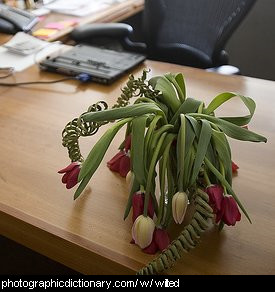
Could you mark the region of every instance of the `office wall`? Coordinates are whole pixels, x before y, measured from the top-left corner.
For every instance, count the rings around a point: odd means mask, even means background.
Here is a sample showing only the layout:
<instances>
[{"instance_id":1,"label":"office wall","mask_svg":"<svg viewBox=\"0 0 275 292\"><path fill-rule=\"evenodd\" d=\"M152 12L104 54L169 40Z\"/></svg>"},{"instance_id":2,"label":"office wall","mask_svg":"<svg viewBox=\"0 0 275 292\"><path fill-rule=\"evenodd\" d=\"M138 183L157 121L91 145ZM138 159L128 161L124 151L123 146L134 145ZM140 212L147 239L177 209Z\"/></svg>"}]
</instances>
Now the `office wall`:
<instances>
[{"instance_id":1,"label":"office wall","mask_svg":"<svg viewBox=\"0 0 275 292\"><path fill-rule=\"evenodd\" d=\"M226 46L226 50L228 51L230 59L230 63L239 67L243 75L273 80L275 80L275 0L258 0L244 21L231 38Z\"/></svg>"}]
</instances>

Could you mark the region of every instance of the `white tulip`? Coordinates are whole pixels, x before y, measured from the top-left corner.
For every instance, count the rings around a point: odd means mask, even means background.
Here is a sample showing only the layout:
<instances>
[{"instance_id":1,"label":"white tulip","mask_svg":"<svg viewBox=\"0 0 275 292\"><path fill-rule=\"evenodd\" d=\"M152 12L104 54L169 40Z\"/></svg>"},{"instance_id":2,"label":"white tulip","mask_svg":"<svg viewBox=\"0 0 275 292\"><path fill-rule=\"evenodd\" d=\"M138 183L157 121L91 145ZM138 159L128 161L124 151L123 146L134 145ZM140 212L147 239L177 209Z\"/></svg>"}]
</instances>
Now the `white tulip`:
<instances>
[{"instance_id":1,"label":"white tulip","mask_svg":"<svg viewBox=\"0 0 275 292\"><path fill-rule=\"evenodd\" d=\"M139 215L136 219L133 225L132 230L132 236L136 244L140 246L142 249L150 245L152 241L155 227L154 221L148 216L146 217L143 215Z\"/></svg>"},{"instance_id":2,"label":"white tulip","mask_svg":"<svg viewBox=\"0 0 275 292\"><path fill-rule=\"evenodd\" d=\"M183 222L186 211L188 204L188 197L186 193L184 192L178 192L173 196L172 201L172 212L174 220L177 224L181 224Z\"/></svg>"}]
</instances>

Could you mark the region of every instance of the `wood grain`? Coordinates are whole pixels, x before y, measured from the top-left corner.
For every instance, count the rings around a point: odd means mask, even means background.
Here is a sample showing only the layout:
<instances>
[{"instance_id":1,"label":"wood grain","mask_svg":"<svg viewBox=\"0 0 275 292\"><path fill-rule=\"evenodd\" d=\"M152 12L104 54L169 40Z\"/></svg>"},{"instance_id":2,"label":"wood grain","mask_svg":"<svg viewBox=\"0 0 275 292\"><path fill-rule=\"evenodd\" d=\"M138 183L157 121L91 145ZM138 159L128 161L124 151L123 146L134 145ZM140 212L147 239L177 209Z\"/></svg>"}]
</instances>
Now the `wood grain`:
<instances>
[{"instance_id":1,"label":"wood grain","mask_svg":"<svg viewBox=\"0 0 275 292\"><path fill-rule=\"evenodd\" d=\"M131 239L131 220L122 221L127 197L127 193L124 179L108 170L106 163L116 152L123 133L115 139L107 153L102 164L90 183L91 193L84 194L77 201L73 201L73 190L69 191L60 183L61 177L56 171L69 164L66 151L61 144L61 131L66 123L83 112L93 103L101 99L113 104L128 76L124 77L110 86L91 84L79 84L74 81L49 85L34 85L30 87L0 88L0 234L4 235L76 270L86 274L132 274L154 257L141 253L138 247L129 243ZM201 70L164 63L147 61L133 72L139 76L144 66L151 69L150 76L169 72L182 72L186 78L188 96L204 99L207 104L215 95L224 91L234 91L254 98L257 104L255 116L249 128L264 135L269 139L267 144L248 143L231 141L233 159L240 167L238 176L234 178L233 187L250 214L253 224L249 224L245 218L234 227L226 227L220 234L213 227L204 235L199 246L189 254L184 256L173 269L167 273L174 274L275 274L275 198L274 194L275 160L275 82L239 76L223 76ZM35 66L6 81L49 80L61 77L55 74L40 72ZM237 98L227 103L221 113L240 114L245 113L245 109ZM102 129L96 136L81 140L81 148L85 156L103 132Z\"/></svg>"}]
</instances>

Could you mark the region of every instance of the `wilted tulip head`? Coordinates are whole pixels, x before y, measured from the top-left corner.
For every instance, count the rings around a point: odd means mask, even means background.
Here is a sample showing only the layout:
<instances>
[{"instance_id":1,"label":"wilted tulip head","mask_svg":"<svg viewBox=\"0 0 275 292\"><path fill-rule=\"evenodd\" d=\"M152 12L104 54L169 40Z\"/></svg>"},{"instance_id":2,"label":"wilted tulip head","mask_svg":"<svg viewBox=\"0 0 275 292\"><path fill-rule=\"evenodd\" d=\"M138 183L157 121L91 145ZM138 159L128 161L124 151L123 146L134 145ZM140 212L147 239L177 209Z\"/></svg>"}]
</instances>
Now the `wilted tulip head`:
<instances>
[{"instance_id":1,"label":"wilted tulip head","mask_svg":"<svg viewBox=\"0 0 275 292\"><path fill-rule=\"evenodd\" d=\"M139 215L141 216L138 216L133 225L132 230L132 236L136 244L140 246L142 249L145 248L151 244L155 227L154 221L148 216L146 217L143 215Z\"/></svg>"},{"instance_id":2,"label":"wilted tulip head","mask_svg":"<svg viewBox=\"0 0 275 292\"><path fill-rule=\"evenodd\" d=\"M75 186L78 182L78 177L80 170L80 163L76 162L73 162L66 167L65 168L58 171L59 174L63 174L62 181L62 183L66 184L66 188L69 189Z\"/></svg>"},{"instance_id":3,"label":"wilted tulip head","mask_svg":"<svg viewBox=\"0 0 275 292\"><path fill-rule=\"evenodd\" d=\"M173 196L172 201L172 212L174 220L177 224L181 224L183 221L186 211L188 204L188 197L186 193L184 192L178 192Z\"/></svg>"}]
</instances>

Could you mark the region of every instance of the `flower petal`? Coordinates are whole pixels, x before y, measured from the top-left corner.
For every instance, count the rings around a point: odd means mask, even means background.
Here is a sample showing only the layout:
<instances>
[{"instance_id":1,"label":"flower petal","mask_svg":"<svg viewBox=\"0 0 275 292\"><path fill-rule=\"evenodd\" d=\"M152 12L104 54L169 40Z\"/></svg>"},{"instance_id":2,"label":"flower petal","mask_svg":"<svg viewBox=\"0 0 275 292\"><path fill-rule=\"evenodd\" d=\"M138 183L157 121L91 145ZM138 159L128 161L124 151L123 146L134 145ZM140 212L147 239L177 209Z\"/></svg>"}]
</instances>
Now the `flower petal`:
<instances>
[{"instance_id":1,"label":"flower petal","mask_svg":"<svg viewBox=\"0 0 275 292\"><path fill-rule=\"evenodd\" d=\"M149 246L143 249L143 253L144 251L145 253L153 255L154 254L158 251L158 247L154 240L153 240Z\"/></svg>"},{"instance_id":2,"label":"flower petal","mask_svg":"<svg viewBox=\"0 0 275 292\"><path fill-rule=\"evenodd\" d=\"M77 162L73 162L66 167L58 171L59 174L60 172L60 174L72 171L76 166L79 166L79 163Z\"/></svg>"},{"instance_id":3,"label":"flower petal","mask_svg":"<svg viewBox=\"0 0 275 292\"><path fill-rule=\"evenodd\" d=\"M208 194L209 198L210 205L212 208L214 213L218 213L221 209L222 203L223 197L224 199L223 190L222 186L218 185L213 185L206 188L206 193Z\"/></svg>"},{"instance_id":4,"label":"flower petal","mask_svg":"<svg viewBox=\"0 0 275 292\"><path fill-rule=\"evenodd\" d=\"M154 240L156 244L157 245L159 250L162 251L167 248L170 243L170 239L167 230L160 229L156 229L154 235Z\"/></svg>"},{"instance_id":5,"label":"flower petal","mask_svg":"<svg viewBox=\"0 0 275 292\"><path fill-rule=\"evenodd\" d=\"M120 158L119 172L122 177L126 177L126 176L130 170L130 158L129 156L125 154L125 155Z\"/></svg>"},{"instance_id":6,"label":"flower petal","mask_svg":"<svg viewBox=\"0 0 275 292\"><path fill-rule=\"evenodd\" d=\"M232 161L232 173L236 174L239 168L239 166L235 163Z\"/></svg>"},{"instance_id":7,"label":"flower petal","mask_svg":"<svg viewBox=\"0 0 275 292\"><path fill-rule=\"evenodd\" d=\"M143 214L144 204L144 195L140 193L134 193L132 199L132 204L133 210L132 219L134 223L136 219L139 215Z\"/></svg>"},{"instance_id":8,"label":"flower petal","mask_svg":"<svg viewBox=\"0 0 275 292\"><path fill-rule=\"evenodd\" d=\"M232 196L225 196L223 202L223 210L224 210L222 219L226 225L233 226L236 224L236 221L240 221L241 217L241 215L240 213L236 202Z\"/></svg>"},{"instance_id":9,"label":"flower petal","mask_svg":"<svg viewBox=\"0 0 275 292\"><path fill-rule=\"evenodd\" d=\"M69 189L75 186L78 182L78 176L80 171L80 167L76 168L74 168L69 174L68 178L67 179L66 188Z\"/></svg>"},{"instance_id":10,"label":"flower petal","mask_svg":"<svg viewBox=\"0 0 275 292\"><path fill-rule=\"evenodd\" d=\"M121 151L117 153L111 160L107 162L107 165L111 171L119 172L120 168L120 160L124 155L125 157L125 155L124 151Z\"/></svg>"}]
</instances>

